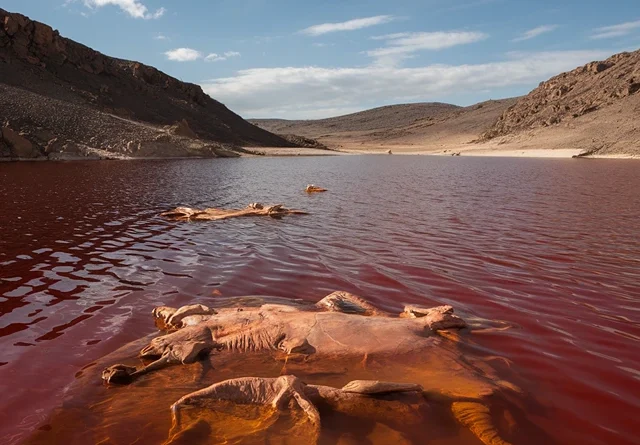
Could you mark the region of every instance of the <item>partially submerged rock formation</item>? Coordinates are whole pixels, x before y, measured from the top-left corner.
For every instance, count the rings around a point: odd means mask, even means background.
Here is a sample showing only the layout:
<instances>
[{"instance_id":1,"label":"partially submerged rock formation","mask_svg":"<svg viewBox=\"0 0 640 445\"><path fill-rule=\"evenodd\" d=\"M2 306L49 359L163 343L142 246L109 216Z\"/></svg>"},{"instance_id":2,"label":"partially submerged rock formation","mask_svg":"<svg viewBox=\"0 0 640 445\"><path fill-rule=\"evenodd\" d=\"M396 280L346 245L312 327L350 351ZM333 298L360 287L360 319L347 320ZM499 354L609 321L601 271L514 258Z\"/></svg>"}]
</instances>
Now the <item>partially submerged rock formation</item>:
<instances>
[{"instance_id":1,"label":"partially submerged rock formation","mask_svg":"<svg viewBox=\"0 0 640 445\"><path fill-rule=\"evenodd\" d=\"M50 27L21 15L0 9L0 126L7 125L31 143L33 149L6 147L6 136L0 146L0 157L16 158L135 157L218 156L239 145L289 147L297 145L252 125L204 93L200 86L183 82L144 64L109 57L62 36Z\"/></svg>"},{"instance_id":2,"label":"partially submerged rock formation","mask_svg":"<svg viewBox=\"0 0 640 445\"><path fill-rule=\"evenodd\" d=\"M281 204L266 206L260 203L252 203L243 209L232 209L208 208L200 210L187 207L178 207L172 210L162 213L161 215L175 220L192 221L207 221L220 220L245 216L261 216L280 217L295 214L304 215L308 213L300 210L286 208Z\"/></svg>"},{"instance_id":3,"label":"partially submerged rock formation","mask_svg":"<svg viewBox=\"0 0 640 445\"><path fill-rule=\"evenodd\" d=\"M324 192L328 190L321 187L310 184L305 188L305 192L309 193L313 193Z\"/></svg>"},{"instance_id":4,"label":"partially submerged rock formation","mask_svg":"<svg viewBox=\"0 0 640 445\"><path fill-rule=\"evenodd\" d=\"M170 333L153 339L140 353L140 357L155 360L140 368L127 365L112 365L103 370L102 377L108 383L131 383L173 365L182 365L215 359L225 354L245 357L248 361L252 355L265 353L285 356L280 377L241 377L223 381L183 396L172 405L173 427L167 443L179 443L187 437L200 437L216 428L216 441L235 440L250 436L256 441L273 428L277 419L288 419L287 431L296 431L303 443L317 443L325 432L322 428L323 414L329 412L351 418L364 418L384 425L406 442L412 428L420 428L434 401L447 400L451 407L450 415L472 431L484 444L491 445L506 445L493 421L488 402L503 384L465 363L464 359L448 348L437 331L464 328L467 324L448 306L426 308L415 306L407 307L401 317L386 313L360 298L345 292L335 292L314 305L264 304L258 307L240 305L215 310L202 305L192 305L179 308L159 307L152 314ZM301 380L294 369L316 372L340 369L341 363L352 358L366 368L368 363L384 363L385 370L392 366L403 380L391 381L356 379L338 388ZM246 405L269 406L269 411L257 413L260 419L252 431L243 431L220 420L219 416L234 413ZM218 419L214 425L209 423L212 418Z\"/></svg>"},{"instance_id":5,"label":"partially submerged rock formation","mask_svg":"<svg viewBox=\"0 0 640 445\"><path fill-rule=\"evenodd\" d=\"M208 306L195 304L179 308L162 306L152 312L164 336L150 335L126 345L78 370L75 382L65 389L64 401L24 443L31 445L62 445L96 443L123 445L134 443L206 445L213 443L252 444L386 445L461 444L503 444L534 445L553 442L526 417L534 401L487 364L497 357L480 357L470 349L472 334L504 324L472 319L466 329L454 328L467 323L454 315L451 306L430 307L406 306L401 318L347 292L336 292L315 304L302 300L260 296L208 299ZM98 384L102 375L108 377L116 362L135 373L158 359L150 350L163 355L156 368L136 376L127 384ZM214 347L190 358L188 337L202 328L207 336L196 342L214 341ZM185 363L164 358L184 356Z\"/></svg>"}]
</instances>

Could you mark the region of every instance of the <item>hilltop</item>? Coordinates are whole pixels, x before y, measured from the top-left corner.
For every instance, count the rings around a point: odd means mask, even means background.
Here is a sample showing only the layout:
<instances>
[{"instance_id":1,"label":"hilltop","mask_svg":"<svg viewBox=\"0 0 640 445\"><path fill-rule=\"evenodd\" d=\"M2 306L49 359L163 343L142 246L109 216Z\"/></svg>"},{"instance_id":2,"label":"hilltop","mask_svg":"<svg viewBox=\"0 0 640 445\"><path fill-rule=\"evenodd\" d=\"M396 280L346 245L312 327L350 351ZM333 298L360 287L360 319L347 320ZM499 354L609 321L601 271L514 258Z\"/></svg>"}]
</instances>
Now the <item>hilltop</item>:
<instances>
[{"instance_id":1,"label":"hilltop","mask_svg":"<svg viewBox=\"0 0 640 445\"><path fill-rule=\"evenodd\" d=\"M329 147L350 150L385 150L389 149L406 151L421 150L437 150L466 143L474 139L496 121L503 111L515 103L517 99L505 99L485 102L467 107L441 103L421 103L386 106L337 117L315 120L249 119L257 126L276 133L292 133L315 139Z\"/></svg>"},{"instance_id":2,"label":"hilltop","mask_svg":"<svg viewBox=\"0 0 640 445\"><path fill-rule=\"evenodd\" d=\"M576 148L589 155L640 155L640 50L617 54L603 61L595 61L554 77L543 83L504 112L492 127L482 134L481 142L491 142L507 145L527 145L538 144L542 148Z\"/></svg>"},{"instance_id":3,"label":"hilltop","mask_svg":"<svg viewBox=\"0 0 640 445\"><path fill-rule=\"evenodd\" d=\"M35 158L116 157L233 156L240 145L291 147L295 144L249 123L203 92L200 86L180 81L144 64L110 57L62 36L46 24L31 20L27 17L0 9L0 125L2 133L0 140L0 158Z\"/></svg>"}]
</instances>

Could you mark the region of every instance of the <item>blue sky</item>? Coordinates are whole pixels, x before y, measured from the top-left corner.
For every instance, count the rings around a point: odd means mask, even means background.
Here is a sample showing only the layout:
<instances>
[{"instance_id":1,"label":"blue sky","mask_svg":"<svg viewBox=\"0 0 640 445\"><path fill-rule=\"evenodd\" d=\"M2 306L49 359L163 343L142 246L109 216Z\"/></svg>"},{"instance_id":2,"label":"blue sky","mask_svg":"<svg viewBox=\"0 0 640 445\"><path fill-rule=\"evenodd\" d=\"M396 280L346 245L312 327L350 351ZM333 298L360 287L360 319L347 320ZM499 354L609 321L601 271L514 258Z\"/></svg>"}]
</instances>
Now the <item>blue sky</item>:
<instances>
[{"instance_id":1,"label":"blue sky","mask_svg":"<svg viewBox=\"0 0 640 445\"><path fill-rule=\"evenodd\" d=\"M619 51L640 49L640 3L636 0L335 0L327 1L277 0L0 0L0 7L49 24L64 35L111 56L139 61L156 67L177 78L202 85L205 91L245 117L317 118L337 115L387 104L428 101L439 101L465 105L489 99L525 94L542 80L590 61L605 58Z\"/></svg>"}]
</instances>

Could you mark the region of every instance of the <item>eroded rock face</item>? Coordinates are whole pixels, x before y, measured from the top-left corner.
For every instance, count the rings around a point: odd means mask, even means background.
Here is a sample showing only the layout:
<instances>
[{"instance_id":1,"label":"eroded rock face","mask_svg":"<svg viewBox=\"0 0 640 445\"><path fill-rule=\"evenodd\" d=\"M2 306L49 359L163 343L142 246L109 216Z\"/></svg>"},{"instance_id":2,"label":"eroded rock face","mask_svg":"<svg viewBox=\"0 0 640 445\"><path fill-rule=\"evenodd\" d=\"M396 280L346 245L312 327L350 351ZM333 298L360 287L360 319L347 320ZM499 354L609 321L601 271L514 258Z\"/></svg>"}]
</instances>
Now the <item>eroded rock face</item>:
<instances>
[{"instance_id":1,"label":"eroded rock face","mask_svg":"<svg viewBox=\"0 0 640 445\"><path fill-rule=\"evenodd\" d=\"M561 74L541 83L538 87L507 110L492 127L483 134L484 140L542 127L554 126L597 110L605 108L626 97L636 94L640 91L640 50L637 51L617 54L602 62L593 62L569 72Z\"/></svg>"},{"instance_id":2,"label":"eroded rock face","mask_svg":"<svg viewBox=\"0 0 640 445\"><path fill-rule=\"evenodd\" d=\"M10 95L0 89L0 122L8 120L16 124L11 128L20 132L28 132L34 128L43 127L55 132L61 141L71 141L110 153L123 154L128 141L145 142L149 147L159 133L170 135L174 149L154 146L139 155L159 157L184 156L210 157L227 154L218 144L285 147L297 146L282 138L252 125L206 94L199 85L182 82L152 67L139 63L109 57L62 36L48 25L31 20L27 17L0 9L0 87L11 88ZM203 140L197 147L178 141L175 135ZM123 135L103 134L124 127ZM126 118L134 122L112 119L107 113ZM175 134L163 128L177 123ZM63 104L45 103L34 95L40 95L48 102L60 102ZM61 117L56 114L59 110L64 112Z\"/></svg>"},{"instance_id":3,"label":"eroded rock face","mask_svg":"<svg viewBox=\"0 0 640 445\"><path fill-rule=\"evenodd\" d=\"M10 150L11 156L15 158L36 158L42 155L32 142L9 127L7 126L1 129L1 135L3 140Z\"/></svg>"},{"instance_id":4,"label":"eroded rock face","mask_svg":"<svg viewBox=\"0 0 640 445\"><path fill-rule=\"evenodd\" d=\"M186 137L193 138L197 138L197 136L190 127L188 123L185 119L183 119L176 123L171 129L172 133L176 135Z\"/></svg>"},{"instance_id":5,"label":"eroded rock face","mask_svg":"<svg viewBox=\"0 0 640 445\"><path fill-rule=\"evenodd\" d=\"M1 136L0 138L0 158L10 158L11 156L11 151L9 147L4 141Z\"/></svg>"}]
</instances>

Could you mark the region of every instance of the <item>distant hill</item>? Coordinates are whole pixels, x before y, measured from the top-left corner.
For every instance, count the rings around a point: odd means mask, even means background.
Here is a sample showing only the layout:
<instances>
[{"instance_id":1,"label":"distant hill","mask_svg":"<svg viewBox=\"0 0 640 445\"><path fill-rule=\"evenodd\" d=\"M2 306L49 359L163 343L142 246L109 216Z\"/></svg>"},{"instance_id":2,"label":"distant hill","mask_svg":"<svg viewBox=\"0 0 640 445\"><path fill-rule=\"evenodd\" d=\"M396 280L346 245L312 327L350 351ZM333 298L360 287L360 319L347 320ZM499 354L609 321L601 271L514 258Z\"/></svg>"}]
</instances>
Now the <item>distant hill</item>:
<instances>
[{"instance_id":1,"label":"distant hill","mask_svg":"<svg viewBox=\"0 0 640 445\"><path fill-rule=\"evenodd\" d=\"M539 143L542 148L578 147L588 154L640 154L640 50L617 54L603 61L596 61L549 79L504 112L493 126L482 134L483 141L497 140L501 143Z\"/></svg>"},{"instance_id":2,"label":"distant hill","mask_svg":"<svg viewBox=\"0 0 640 445\"><path fill-rule=\"evenodd\" d=\"M374 131L386 128L391 128L401 125L405 125L409 122L429 117L433 118L445 115L461 107L442 103L418 103L414 104L384 106L346 115L324 119L312 120L257 119L250 119L249 121L264 128L270 128L279 133L287 133L293 128L301 135L314 134L321 130L335 132Z\"/></svg>"},{"instance_id":3,"label":"distant hill","mask_svg":"<svg viewBox=\"0 0 640 445\"><path fill-rule=\"evenodd\" d=\"M276 133L291 133L316 139L329 147L350 149L391 148L395 147L437 150L441 147L467 143L478 138L480 134L488 129L508 107L515 103L517 99L505 99L485 102L468 107L439 103L420 103L386 106L337 117L315 120L249 119L257 126Z\"/></svg>"},{"instance_id":4,"label":"distant hill","mask_svg":"<svg viewBox=\"0 0 640 445\"><path fill-rule=\"evenodd\" d=\"M276 133L290 133L316 139L329 147L355 151L375 151L424 152L444 154L478 154L487 155L511 152L512 156L534 152L539 156L546 156L552 152L559 156L582 155L640 157L640 50L617 54L603 61L596 61L554 77L540 85L526 96L485 102L467 107L436 103L394 105L327 119L298 121L275 119L255 119L250 121L263 128Z\"/></svg>"},{"instance_id":5,"label":"distant hill","mask_svg":"<svg viewBox=\"0 0 640 445\"><path fill-rule=\"evenodd\" d=\"M296 145L249 123L203 92L199 86L180 81L144 64L109 57L60 35L50 27L21 15L0 9L0 127L6 127L0 139L0 158L14 158L61 157L101 153L106 156L212 156L233 154L229 150L239 145L288 147Z\"/></svg>"}]
</instances>

